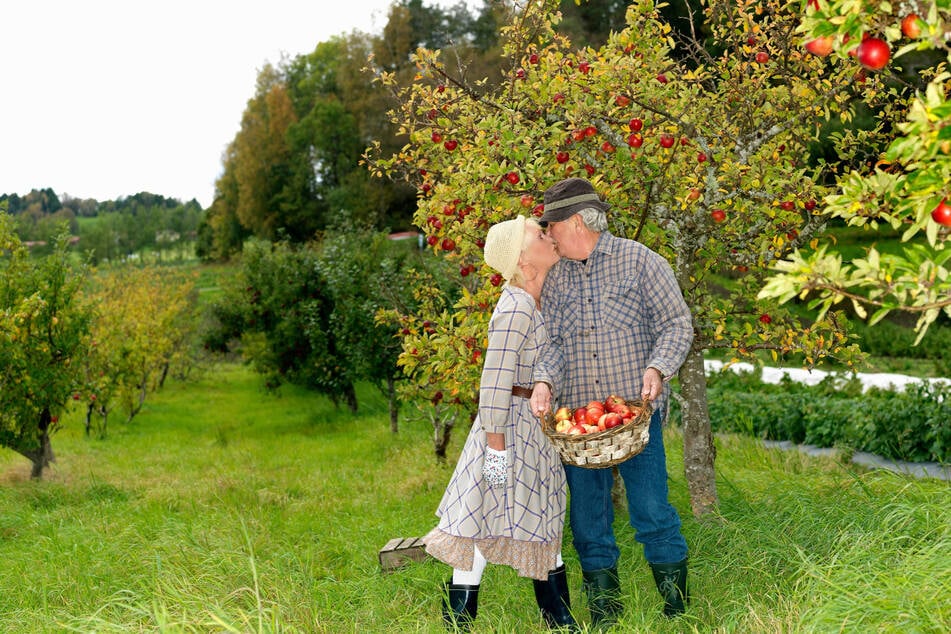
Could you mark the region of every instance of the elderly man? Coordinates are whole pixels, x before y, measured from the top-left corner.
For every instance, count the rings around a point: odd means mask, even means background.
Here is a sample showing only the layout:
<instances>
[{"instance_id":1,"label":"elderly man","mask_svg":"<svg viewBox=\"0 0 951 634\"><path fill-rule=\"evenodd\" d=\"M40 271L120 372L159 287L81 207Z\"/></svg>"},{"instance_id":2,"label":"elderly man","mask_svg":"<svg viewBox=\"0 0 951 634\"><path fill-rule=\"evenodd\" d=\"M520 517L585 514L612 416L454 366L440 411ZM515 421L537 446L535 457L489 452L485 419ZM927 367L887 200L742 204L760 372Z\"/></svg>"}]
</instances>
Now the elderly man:
<instances>
[{"instance_id":1,"label":"elderly man","mask_svg":"<svg viewBox=\"0 0 951 634\"><path fill-rule=\"evenodd\" d=\"M678 371L694 339L691 315L670 266L663 257L636 241L619 238L607 231L606 211L610 208L584 178L570 178L553 185L544 193L544 211L539 222L555 240L561 259L545 280L541 305L550 336L550 346L538 358L533 377L535 383L531 403L537 414L551 410L554 389L559 404L575 407L613 395L651 400L654 407L648 444L642 452L616 466L625 484L630 521L664 601L664 615L673 616L683 613L687 599L687 547L677 510L669 503L662 423L669 395L668 380ZM615 623L623 609L617 565L620 553L613 530L612 470L565 466L570 495L569 515L574 545L579 555L593 625L601 627Z\"/></svg>"}]
</instances>

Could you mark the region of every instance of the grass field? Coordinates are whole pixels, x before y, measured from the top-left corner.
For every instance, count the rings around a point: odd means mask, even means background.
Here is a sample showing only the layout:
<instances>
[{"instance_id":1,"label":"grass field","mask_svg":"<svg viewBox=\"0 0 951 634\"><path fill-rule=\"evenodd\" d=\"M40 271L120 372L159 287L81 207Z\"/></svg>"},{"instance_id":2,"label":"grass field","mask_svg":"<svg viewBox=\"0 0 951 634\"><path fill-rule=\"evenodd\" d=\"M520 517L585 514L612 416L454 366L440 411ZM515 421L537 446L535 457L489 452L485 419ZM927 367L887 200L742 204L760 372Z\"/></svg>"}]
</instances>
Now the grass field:
<instances>
[{"instance_id":1,"label":"grass field","mask_svg":"<svg viewBox=\"0 0 951 634\"><path fill-rule=\"evenodd\" d=\"M435 509L453 466L434 462L429 424L404 419L398 436L389 433L385 401L370 389L360 390L362 410L358 417L332 407L327 399L287 388L278 396L264 394L257 377L241 366L223 365L193 384L170 383L129 426L115 425L105 440L84 439L79 418L70 417L52 440L58 459L43 481L30 481L28 461L4 449L0 453L0 632L441 632L438 585L449 575L446 565L430 560L385 575L379 570L378 551L390 538L420 536L433 527ZM622 541L621 574L627 612L618 632L887 632L942 633L951 631L951 501L948 482L915 479L762 447L746 437L719 437L717 459L720 517L699 522L690 515L677 429L666 430L673 503L680 509L691 554L692 605L686 617L669 622L660 616L660 600L622 511L615 526ZM530 583L504 568L489 566L483 582L477 632L542 632ZM568 542L564 550L579 621L588 622L576 557ZM464 433L457 430L450 455L457 455Z\"/></svg>"}]
</instances>

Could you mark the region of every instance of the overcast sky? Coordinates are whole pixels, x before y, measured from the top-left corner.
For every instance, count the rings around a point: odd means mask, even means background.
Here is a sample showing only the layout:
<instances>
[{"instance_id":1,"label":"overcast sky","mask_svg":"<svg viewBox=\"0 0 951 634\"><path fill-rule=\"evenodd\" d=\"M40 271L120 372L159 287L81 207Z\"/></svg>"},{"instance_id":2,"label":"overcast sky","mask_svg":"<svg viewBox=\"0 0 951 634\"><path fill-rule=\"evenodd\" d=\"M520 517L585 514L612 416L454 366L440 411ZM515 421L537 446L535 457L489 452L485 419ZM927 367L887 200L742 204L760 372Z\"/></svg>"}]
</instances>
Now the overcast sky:
<instances>
[{"instance_id":1,"label":"overcast sky","mask_svg":"<svg viewBox=\"0 0 951 634\"><path fill-rule=\"evenodd\" d=\"M379 35L386 22L390 0L0 0L0 193L25 195L32 189L52 188L59 196L108 200L145 191L185 201L195 198L206 208L212 201L215 179L220 174L222 153L237 131L247 102L253 95L258 70L266 63L312 51L318 42L356 30ZM426 5L452 6L453 0L423 0Z\"/></svg>"}]
</instances>

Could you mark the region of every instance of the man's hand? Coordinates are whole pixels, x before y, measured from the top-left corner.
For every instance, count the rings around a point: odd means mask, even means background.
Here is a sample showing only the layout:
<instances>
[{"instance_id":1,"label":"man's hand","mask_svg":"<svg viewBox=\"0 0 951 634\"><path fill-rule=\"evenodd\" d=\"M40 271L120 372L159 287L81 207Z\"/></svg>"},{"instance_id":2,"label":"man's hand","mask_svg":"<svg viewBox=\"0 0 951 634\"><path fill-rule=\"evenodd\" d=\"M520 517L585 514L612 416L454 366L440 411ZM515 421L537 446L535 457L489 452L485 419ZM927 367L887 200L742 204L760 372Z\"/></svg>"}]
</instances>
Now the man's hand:
<instances>
[{"instance_id":1,"label":"man's hand","mask_svg":"<svg viewBox=\"0 0 951 634\"><path fill-rule=\"evenodd\" d=\"M546 413L551 411L551 399L552 395L548 384L543 382L537 382L534 386L530 402L533 413L540 418Z\"/></svg>"},{"instance_id":2,"label":"man's hand","mask_svg":"<svg viewBox=\"0 0 951 634\"><path fill-rule=\"evenodd\" d=\"M659 397L663 388L663 377L658 369L651 367L646 370L644 374L641 395L642 400L652 401Z\"/></svg>"}]
</instances>

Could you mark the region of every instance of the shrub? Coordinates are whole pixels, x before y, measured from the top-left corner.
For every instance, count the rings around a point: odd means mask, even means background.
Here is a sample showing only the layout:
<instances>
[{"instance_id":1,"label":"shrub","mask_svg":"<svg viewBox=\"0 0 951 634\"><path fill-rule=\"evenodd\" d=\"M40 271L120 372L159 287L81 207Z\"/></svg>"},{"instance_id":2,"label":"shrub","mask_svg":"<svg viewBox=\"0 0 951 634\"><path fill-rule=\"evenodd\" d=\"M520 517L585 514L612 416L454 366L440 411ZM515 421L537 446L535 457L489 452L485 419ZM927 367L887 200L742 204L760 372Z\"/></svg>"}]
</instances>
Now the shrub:
<instances>
[{"instance_id":1,"label":"shrub","mask_svg":"<svg viewBox=\"0 0 951 634\"><path fill-rule=\"evenodd\" d=\"M708 397L711 425L714 431L739 433L772 440L786 440L826 447L840 447L873 453L892 460L951 462L951 387L938 384L911 384L902 391L874 388L863 393L861 383L857 378L845 380L831 375L813 387L787 378L777 384L764 384L756 373L727 371L710 375Z\"/></svg>"}]
</instances>

